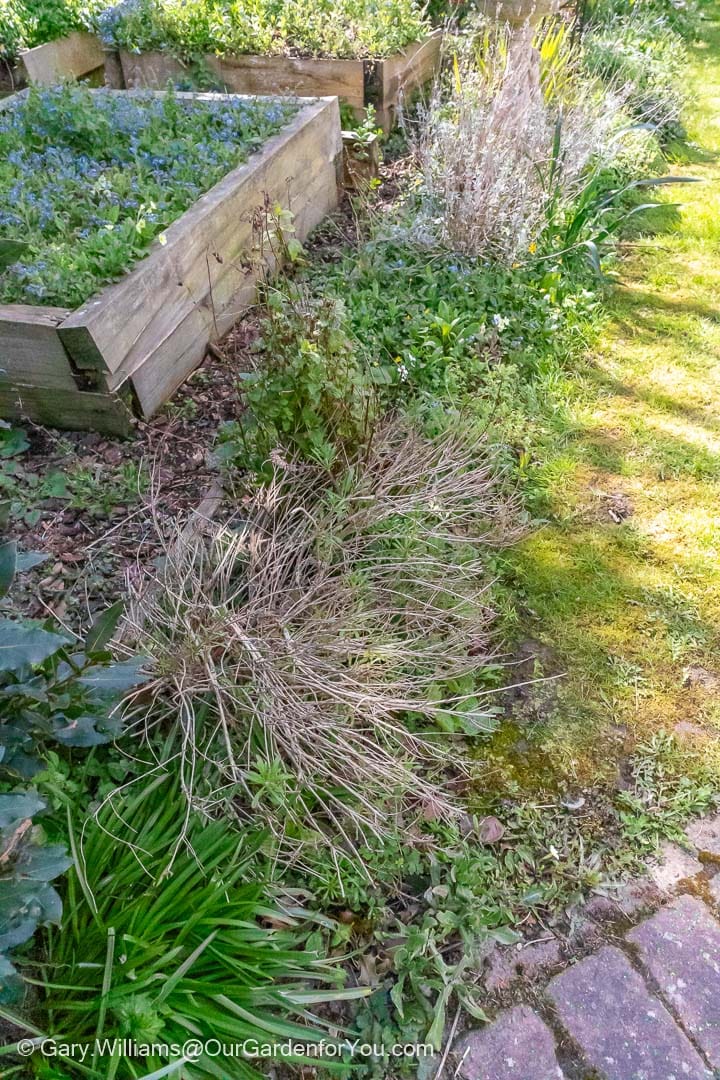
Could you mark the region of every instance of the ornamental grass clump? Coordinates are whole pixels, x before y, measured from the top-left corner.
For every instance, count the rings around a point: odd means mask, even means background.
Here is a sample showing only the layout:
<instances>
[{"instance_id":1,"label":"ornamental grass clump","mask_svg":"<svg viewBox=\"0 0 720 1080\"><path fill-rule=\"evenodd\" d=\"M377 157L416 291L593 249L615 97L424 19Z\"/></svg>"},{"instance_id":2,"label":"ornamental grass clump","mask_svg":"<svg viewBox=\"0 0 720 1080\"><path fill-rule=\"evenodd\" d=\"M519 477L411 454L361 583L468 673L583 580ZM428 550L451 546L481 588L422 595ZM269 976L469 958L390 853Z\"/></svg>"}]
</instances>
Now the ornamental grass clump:
<instances>
[{"instance_id":1,"label":"ornamental grass clump","mask_svg":"<svg viewBox=\"0 0 720 1080\"><path fill-rule=\"evenodd\" d=\"M155 723L175 731L187 799L209 810L225 803L241 817L261 809L279 841L353 843L359 835L379 835L408 814L453 818L457 810L447 778L463 768L450 754L447 731L470 735L494 729L494 711L482 694L482 676L491 655L489 581L483 550L508 543L517 534L511 499L502 493L493 456L481 440L450 433L430 441L400 423L388 423L332 485L319 467L277 459L272 480L244 502L235 527L217 527L200 539L181 534L169 548L165 566L152 578L133 582L125 639L152 660L155 679L150 685ZM147 694L138 703L137 731L147 732Z\"/></svg>"},{"instance_id":2,"label":"ornamental grass clump","mask_svg":"<svg viewBox=\"0 0 720 1080\"><path fill-rule=\"evenodd\" d=\"M443 245L463 255L487 257L507 265L536 251L551 220L577 197L587 182L587 175L597 161L609 165L615 137L622 119L623 91L605 91L593 83L563 78L562 99L549 90L541 63L541 53L527 28L505 47L498 41L478 63L478 56L456 58L450 86L437 87L412 136L424 183L426 217L433 222L435 236Z\"/></svg>"}]
</instances>

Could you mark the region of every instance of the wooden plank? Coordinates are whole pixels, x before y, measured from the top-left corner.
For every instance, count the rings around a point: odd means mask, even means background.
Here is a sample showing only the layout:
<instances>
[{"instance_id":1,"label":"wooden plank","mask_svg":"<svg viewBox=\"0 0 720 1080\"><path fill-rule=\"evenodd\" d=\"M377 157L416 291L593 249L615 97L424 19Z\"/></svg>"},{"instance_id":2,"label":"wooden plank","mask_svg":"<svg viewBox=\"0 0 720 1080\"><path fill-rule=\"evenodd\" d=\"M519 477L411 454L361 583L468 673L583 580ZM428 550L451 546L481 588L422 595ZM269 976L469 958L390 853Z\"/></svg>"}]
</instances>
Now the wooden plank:
<instances>
[{"instance_id":1,"label":"wooden plank","mask_svg":"<svg viewBox=\"0 0 720 1080\"><path fill-rule=\"evenodd\" d=\"M136 54L120 50L119 56L124 84L128 89L148 89L165 90L169 81L173 82L189 77L189 67L170 54L157 51L152 51Z\"/></svg>"},{"instance_id":2,"label":"wooden plank","mask_svg":"<svg viewBox=\"0 0 720 1080\"><path fill-rule=\"evenodd\" d=\"M77 384L73 376L69 358L58 334L58 327L70 314L69 310L56 308L42 308L26 305L15 304L11 305L0 305L0 379L8 383L19 382L28 385L50 388L77 390Z\"/></svg>"},{"instance_id":3,"label":"wooden plank","mask_svg":"<svg viewBox=\"0 0 720 1080\"><path fill-rule=\"evenodd\" d=\"M118 50L108 49L104 54L104 83L108 88L117 89L124 89L126 84L124 78L122 66Z\"/></svg>"},{"instance_id":4,"label":"wooden plank","mask_svg":"<svg viewBox=\"0 0 720 1080\"><path fill-rule=\"evenodd\" d=\"M249 272L241 263L238 270L213 275L212 299L209 290L201 302L190 309L184 319L150 356L132 374L132 385L145 417L153 414L172 394L204 357L208 342L218 340L228 332L241 314L256 301L258 272ZM295 218L297 234L301 239L335 206L336 198L332 204L322 202L327 188L319 180L304 192L312 211L311 215L302 207ZM266 259L269 270L274 269L274 260ZM248 242L252 241L251 233L248 229ZM258 198L262 199L262 192L258 192Z\"/></svg>"},{"instance_id":5,"label":"wooden plank","mask_svg":"<svg viewBox=\"0 0 720 1080\"><path fill-rule=\"evenodd\" d=\"M149 255L118 283L108 287L64 321L58 332L78 367L95 364L98 353L105 363L111 390L131 379L144 415L149 416L202 359L208 341L221 336L254 297L258 266L251 266L259 210L268 201L293 209L297 233L302 239L337 203L337 170L341 152L338 100L331 97L304 106L290 124L266 143L260 152L225 177L167 230L165 245L156 244ZM82 348L78 349L78 333L85 335Z\"/></svg>"},{"instance_id":6,"label":"wooden plank","mask_svg":"<svg viewBox=\"0 0 720 1080\"><path fill-rule=\"evenodd\" d=\"M219 57L207 54L203 59L203 64L212 71L227 92L254 95L337 96L360 110L364 104L363 61L357 60L245 55ZM192 68L173 56L160 52L136 54L121 51L120 56L126 86L134 88L164 89L168 82L189 77Z\"/></svg>"},{"instance_id":7,"label":"wooden plank","mask_svg":"<svg viewBox=\"0 0 720 1080\"><path fill-rule=\"evenodd\" d=\"M21 52L19 64L24 69L28 81L45 86L52 86L66 78L79 78L104 66L104 52L99 38L92 34L82 31L74 31L65 37Z\"/></svg>"},{"instance_id":8,"label":"wooden plank","mask_svg":"<svg viewBox=\"0 0 720 1080\"><path fill-rule=\"evenodd\" d=\"M378 177L380 161L380 147L378 137L375 133L360 141L354 131L342 131L343 151L343 186L350 190L367 190L372 181Z\"/></svg>"},{"instance_id":9,"label":"wooden plank","mask_svg":"<svg viewBox=\"0 0 720 1080\"><path fill-rule=\"evenodd\" d=\"M412 44L402 52L386 59L377 62L377 80L379 96L375 103L379 123L386 132L392 129L397 121L398 111L403 98L407 98L427 84L434 76L439 67L443 32L437 29L424 41Z\"/></svg>"},{"instance_id":10,"label":"wooden plank","mask_svg":"<svg viewBox=\"0 0 720 1080\"><path fill-rule=\"evenodd\" d=\"M0 417L7 420L29 420L35 423L70 430L91 430L122 436L129 434L131 427L131 413L120 395L106 395L67 389L51 388L10 383L0 378Z\"/></svg>"},{"instance_id":11,"label":"wooden plank","mask_svg":"<svg viewBox=\"0 0 720 1080\"><path fill-rule=\"evenodd\" d=\"M364 104L364 83L363 64L361 60L323 58L296 58L272 56L248 56L230 57L208 57L207 62L229 91L254 95L289 94L300 96L337 96L353 107L362 109Z\"/></svg>"}]
</instances>

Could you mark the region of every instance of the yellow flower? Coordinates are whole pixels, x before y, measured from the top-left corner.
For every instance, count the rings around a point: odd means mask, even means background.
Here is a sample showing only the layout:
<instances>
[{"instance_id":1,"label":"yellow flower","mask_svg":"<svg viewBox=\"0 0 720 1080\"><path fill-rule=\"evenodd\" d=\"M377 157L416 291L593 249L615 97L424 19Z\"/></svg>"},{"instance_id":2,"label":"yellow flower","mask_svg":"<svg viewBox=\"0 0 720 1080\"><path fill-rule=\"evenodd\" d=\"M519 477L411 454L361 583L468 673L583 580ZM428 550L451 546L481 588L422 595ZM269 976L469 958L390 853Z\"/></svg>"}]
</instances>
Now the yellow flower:
<instances>
[{"instance_id":1,"label":"yellow flower","mask_svg":"<svg viewBox=\"0 0 720 1080\"><path fill-rule=\"evenodd\" d=\"M533 241L529 246L529 252L532 254L536 252L537 248L537 244Z\"/></svg>"}]
</instances>

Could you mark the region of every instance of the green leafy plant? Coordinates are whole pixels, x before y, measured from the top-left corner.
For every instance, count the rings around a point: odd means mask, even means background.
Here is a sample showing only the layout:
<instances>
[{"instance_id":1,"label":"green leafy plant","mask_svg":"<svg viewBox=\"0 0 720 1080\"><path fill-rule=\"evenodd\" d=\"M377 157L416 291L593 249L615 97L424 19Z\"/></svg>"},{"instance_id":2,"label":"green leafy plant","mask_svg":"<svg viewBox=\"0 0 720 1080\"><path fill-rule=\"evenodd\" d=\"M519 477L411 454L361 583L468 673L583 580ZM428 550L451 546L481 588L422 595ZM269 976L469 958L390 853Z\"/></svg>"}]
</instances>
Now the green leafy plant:
<instances>
[{"instance_id":1,"label":"green leafy plant","mask_svg":"<svg viewBox=\"0 0 720 1080\"><path fill-rule=\"evenodd\" d=\"M682 775L682 753L674 736L660 730L638 746L630 764L633 785L629 790L620 792L617 798L621 820L626 837L640 849L651 853L656 850L659 840L663 838L684 842L683 827L691 816L705 812L716 803L717 786L710 774L702 781L694 777Z\"/></svg>"},{"instance_id":2,"label":"green leafy plant","mask_svg":"<svg viewBox=\"0 0 720 1080\"><path fill-rule=\"evenodd\" d=\"M297 287L285 291L267 290L267 315L258 349L258 370L243 377L242 387L248 412L242 421L226 425L219 434L218 453L223 461L260 470L273 449L304 457L331 467L338 453L352 454L369 438L376 409L373 381L358 359L352 340L347 335L342 301L317 299Z\"/></svg>"},{"instance_id":3,"label":"green leafy plant","mask_svg":"<svg viewBox=\"0 0 720 1080\"><path fill-rule=\"evenodd\" d=\"M30 48L65 36L72 31L92 28L94 19L105 7L105 0L0 0L0 59L13 64L22 48Z\"/></svg>"},{"instance_id":4,"label":"green leafy plant","mask_svg":"<svg viewBox=\"0 0 720 1080\"><path fill-rule=\"evenodd\" d=\"M187 846L177 847L178 822L185 815L178 777L162 772L117 795L81 827L77 813L69 812L68 827L74 862L65 882L64 897L68 916L61 929L48 931L39 984L43 1034L86 1045L91 1048L80 1074L102 1080L109 1076L124 1080L161 1069L195 1080L220 1076L243 1080L261 1075L249 1057L222 1054L222 1063L211 1051L194 1054L181 1050L188 1040L217 1040L225 1044L254 1040L270 1047L289 1039L313 1044L330 1038L309 1008L324 1002L364 996L366 990L341 990L342 972L302 946L313 929L311 914L296 907L291 914L267 901L263 884L247 880L247 868L257 848L222 822L212 823L193 815L186 834ZM150 1053L136 1056L133 1044L154 1044ZM32 982L33 963L26 963L23 975ZM75 1075L72 1060L64 1064Z\"/></svg>"},{"instance_id":5,"label":"green leafy plant","mask_svg":"<svg viewBox=\"0 0 720 1080\"><path fill-rule=\"evenodd\" d=\"M23 984L8 954L31 939L39 926L60 920L62 908L60 897L50 883L67 869L71 862L63 845L45 843L41 824L32 820L46 808L46 803L32 788L0 794L0 1005L22 997ZM0 767L4 754L4 747L0 746Z\"/></svg>"},{"instance_id":6,"label":"green leafy plant","mask_svg":"<svg viewBox=\"0 0 720 1080\"><path fill-rule=\"evenodd\" d=\"M584 67L591 75L598 76L607 84L629 88L625 103L631 114L640 121L651 125L664 139L683 136L682 115L685 104L684 73L687 61L684 44L680 36L663 19L656 16L635 12L630 15L617 16L606 23L590 28L584 36L582 54Z\"/></svg>"},{"instance_id":7,"label":"green leafy plant","mask_svg":"<svg viewBox=\"0 0 720 1080\"><path fill-rule=\"evenodd\" d=\"M0 301L75 307L106 283L122 275L135 260L145 254L151 243L210 187L251 154L296 114L296 103L223 96L204 100L177 97L174 92L125 96L70 84L52 89L31 88L27 95L16 97L0 114L0 240L23 244L10 263L0 260Z\"/></svg>"},{"instance_id":8,"label":"green leafy plant","mask_svg":"<svg viewBox=\"0 0 720 1080\"><path fill-rule=\"evenodd\" d=\"M42 750L49 745L84 748L106 742L120 730L120 721L112 712L122 694L143 681L140 658L117 663L105 649L123 609L120 602L101 615L89 630L83 648L51 624L0 618L0 1000L11 996L19 990L12 965L5 953L29 940L38 925L60 919L61 903L50 884L69 864L62 846L43 844L43 831L33 820L47 805L26 782L42 769ZM36 553L19 554L14 540L0 543L0 598L9 591L16 572L42 561L43 556ZM6 523L9 508L6 502L1 509Z\"/></svg>"},{"instance_id":9,"label":"green leafy plant","mask_svg":"<svg viewBox=\"0 0 720 1080\"><path fill-rule=\"evenodd\" d=\"M83 646L50 624L9 619L0 619L0 723L5 754L0 769L6 776L18 780L30 777L41 766L36 753L38 746L55 743L68 747L87 747L103 743L116 736L121 729L121 721L115 710L121 697L148 677L142 673L143 657L116 662L105 648L122 610L120 602L99 617L89 631Z\"/></svg>"},{"instance_id":10,"label":"green leafy plant","mask_svg":"<svg viewBox=\"0 0 720 1080\"><path fill-rule=\"evenodd\" d=\"M120 5L103 18L103 31L113 42L133 51L160 49L188 58L201 54L229 55L245 53L343 57L347 58L384 57L425 36L430 30L422 6L414 0L282 0L190 0L140 0L132 5Z\"/></svg>"}]
</instances>

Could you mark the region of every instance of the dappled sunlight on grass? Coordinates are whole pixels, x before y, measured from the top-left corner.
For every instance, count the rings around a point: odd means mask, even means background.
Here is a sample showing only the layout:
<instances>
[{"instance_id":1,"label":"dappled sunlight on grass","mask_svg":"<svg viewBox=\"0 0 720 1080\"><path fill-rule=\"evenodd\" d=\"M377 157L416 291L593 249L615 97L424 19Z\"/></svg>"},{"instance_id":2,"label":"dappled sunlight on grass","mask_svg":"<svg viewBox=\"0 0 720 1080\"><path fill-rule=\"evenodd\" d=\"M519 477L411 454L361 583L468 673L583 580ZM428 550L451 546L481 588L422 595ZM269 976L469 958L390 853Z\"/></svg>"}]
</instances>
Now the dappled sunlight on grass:
<instances>
[{"instance_id":1,"label":"dappled sunlight on grass","mask_svg":"<svg viewBox=\"0 0 720 1080\"><path fill-rule=\"evenodd\" d=\"M720 760L715 736L720 729L720 686L688 683L687 671L693 666L720 674L720 157L720 65L709 66L706 44L692 50L698 106L690 136L698 144L673 171L702 178L702 183L669 188L669 200L682 202L681 212L631 240L620 268L622 281L609 299L611 318L598 344L578 374L576 398L570 405L570 421L580 428L541 467L537 482L547 498L550 521L509 558L532 636L553 650L552 669L565 675L533 730L566 782L608 783L627 748L627 732L633 741L661 729L677 732L679 743L701 749L704 760ZM720 28L714 24L706 34L720 53Z\"/></svg>"}]
</instances>

